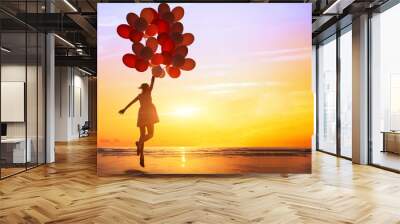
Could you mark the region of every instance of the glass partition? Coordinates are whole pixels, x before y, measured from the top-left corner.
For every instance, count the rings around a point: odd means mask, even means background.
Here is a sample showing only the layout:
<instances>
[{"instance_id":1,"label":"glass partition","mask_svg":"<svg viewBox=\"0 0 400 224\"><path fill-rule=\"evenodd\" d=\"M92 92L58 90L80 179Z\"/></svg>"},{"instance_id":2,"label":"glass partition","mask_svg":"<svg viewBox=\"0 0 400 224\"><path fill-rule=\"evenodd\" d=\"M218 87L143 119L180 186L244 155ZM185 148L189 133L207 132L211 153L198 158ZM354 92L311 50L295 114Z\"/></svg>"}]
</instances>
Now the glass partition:
<instances>
[{"instance_id":1,"label":"glass partition","mask_svg":"<svg viewBox=\"0 0 400 224\"><path fill-rule=\"evenodd\" d=\"M27 132L26 119L26 92L27 88L26 81L27 69L26 65L27 55L26 40L26 32L10 32L6 33L2 32L1 37L2 54L1 61L1 124L2 128L1 147L1 157L2 161L1 172L2 178L26 170L26 162L30 162L31 155L31 151L27 150L26 137Z\"/></svg>"},{"instance_id":2,"label":"glass partition","mask_svg":"<svg viewBox=\"0 0 400 224\"><path fill-rule=\"evenodd\" d=\"M36 29L13 17L12 14L6 14L0 11L0 45L1 49L0 66L1 96L0 100L1 104L0 108L1 116L0 173L0 178L4 178L36 166L45 163L45 71L44 67L45 63L45 35ZM20 2L1 1L0 6L12 10L20 16L26 15L25 12L32 13L39 13L43 12L44 1L18 1Z\"/></svg>"}]
</instances>

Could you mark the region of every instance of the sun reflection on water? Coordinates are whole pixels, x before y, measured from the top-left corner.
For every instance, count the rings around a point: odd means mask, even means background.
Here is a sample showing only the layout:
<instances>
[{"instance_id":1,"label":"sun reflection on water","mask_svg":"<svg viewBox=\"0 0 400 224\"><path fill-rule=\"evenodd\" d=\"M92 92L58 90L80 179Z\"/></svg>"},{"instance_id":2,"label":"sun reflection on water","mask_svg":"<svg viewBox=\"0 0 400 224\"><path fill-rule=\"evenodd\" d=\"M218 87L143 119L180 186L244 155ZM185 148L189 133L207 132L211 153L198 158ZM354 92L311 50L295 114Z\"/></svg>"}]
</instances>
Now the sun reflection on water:
<instances>
[{"instance_id":1,"label":"sun reflection on water","mask_svg":"<svg viewBox=\"0 0 400 224\"><path fill-rule=\"evenodd\" d=\"M180 147L181 155L181 167L185 167L186 165L186 151L185 147Z\"/></svg>"}]
</instances>

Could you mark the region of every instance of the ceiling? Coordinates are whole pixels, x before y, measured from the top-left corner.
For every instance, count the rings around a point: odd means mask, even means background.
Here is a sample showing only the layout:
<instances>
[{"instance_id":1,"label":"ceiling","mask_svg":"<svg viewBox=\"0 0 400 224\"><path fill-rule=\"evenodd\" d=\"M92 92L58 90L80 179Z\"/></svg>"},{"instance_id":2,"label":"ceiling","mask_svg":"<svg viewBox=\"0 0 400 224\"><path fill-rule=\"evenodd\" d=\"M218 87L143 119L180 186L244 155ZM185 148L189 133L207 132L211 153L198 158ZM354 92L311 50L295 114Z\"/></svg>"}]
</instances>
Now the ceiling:
<instances>
[{"instance_id":1,"label":"ceiling","mask_svg":"<svg viewBox=\"0 0 400 224\"><path fill-rule=\"evenodd\" d=\"M128 0L47 0L48 3L46 8L46 0L1 0L0 5L0 19L2 31L9 34L3 35L6 39L2 42L4 47L5 41L10 43L10 47L20 49L21 53L27 54L22 51L25 41L18 32L27 28L44 32L54 32L59 36L56 38L56 65L63 65L78 66L96 73L96 38L97 16L96 8L98 3L115 2L140 2ZM339 20L346 21L346 18L351 24L351 17L366 10L371 9L380 5L388 0L280 0L265 0L261 1L255 0L250 2L291 3L311 3L313 11L313 41L316 42L334 33ZM204 2L204 0L189 0L188 2ZM220 1L205 0L208 2L224 2ZM250 1L232 1L231 2L248 2ZM28 47L27 52L33 51ZM346 22L341 22L344 27ZM153 2L151 1L139 1L142 2ZM51 9L52 13L48 13Z\"/></svg>"}]
</instances>

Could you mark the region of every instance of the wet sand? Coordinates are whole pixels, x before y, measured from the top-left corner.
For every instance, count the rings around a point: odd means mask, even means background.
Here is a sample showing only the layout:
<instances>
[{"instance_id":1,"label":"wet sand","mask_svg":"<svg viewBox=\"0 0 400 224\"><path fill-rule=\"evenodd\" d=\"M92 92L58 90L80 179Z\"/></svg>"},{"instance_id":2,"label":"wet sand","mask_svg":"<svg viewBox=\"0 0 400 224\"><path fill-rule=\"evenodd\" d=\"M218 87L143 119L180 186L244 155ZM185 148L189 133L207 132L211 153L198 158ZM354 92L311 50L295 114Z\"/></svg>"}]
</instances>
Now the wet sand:
<instances>
[{"instance_id":1,"label":"wet sand","mask_svg":"<svg viewBox=\"0 0 400 224\"><path fill-rule=\"evenodd\" d=\"M135 149L98 149L97 158L97 171L99 176L127 175L150 174L233 174L256 173L311 173L311 151L308 149L257 149L239 148L225 149L191 149L179 148L175 150L149 149L145 150L145 168L140 167L139 160Z\"/></svg>"}]
</instances>

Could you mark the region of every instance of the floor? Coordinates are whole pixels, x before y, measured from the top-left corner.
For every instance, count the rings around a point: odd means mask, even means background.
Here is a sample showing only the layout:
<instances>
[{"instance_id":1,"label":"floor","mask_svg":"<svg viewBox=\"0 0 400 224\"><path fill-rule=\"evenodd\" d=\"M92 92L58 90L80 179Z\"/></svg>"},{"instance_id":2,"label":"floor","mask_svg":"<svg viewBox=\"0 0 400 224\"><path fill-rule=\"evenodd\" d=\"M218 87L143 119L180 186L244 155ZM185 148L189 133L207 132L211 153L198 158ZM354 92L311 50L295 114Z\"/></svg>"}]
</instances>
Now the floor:
<instances>
[{"instance_id":1,"label":"floor","mask_svg":"<svg viewBox=\"0 0 400 224\"><path fill-rule=\"evenodd\" d=\"M96 143L94 138L85 138L85 140L57 145L57 163L43 166L0 181L0 223L212 223L386 223L400 223L400 175L369 166L352 165L350 161L319 153L313 154L313 174L226 175L158 175L98 177L96 173Z\"/></svg>"},{"instance_id":2,"label":"floor","mask_svg":"<svg viewBox=\"0 0 400 224\"><path fill-rule=\"evenodd\" d=\"M400 155L398 154L393 153L389 152L383 152L376 150L373 155L373 163L379 165L393 169L398 170L400 170Z\"/></svg>"}]
</instances>

